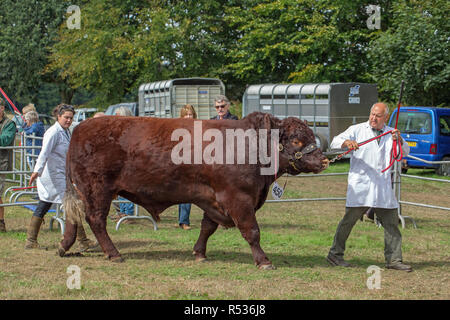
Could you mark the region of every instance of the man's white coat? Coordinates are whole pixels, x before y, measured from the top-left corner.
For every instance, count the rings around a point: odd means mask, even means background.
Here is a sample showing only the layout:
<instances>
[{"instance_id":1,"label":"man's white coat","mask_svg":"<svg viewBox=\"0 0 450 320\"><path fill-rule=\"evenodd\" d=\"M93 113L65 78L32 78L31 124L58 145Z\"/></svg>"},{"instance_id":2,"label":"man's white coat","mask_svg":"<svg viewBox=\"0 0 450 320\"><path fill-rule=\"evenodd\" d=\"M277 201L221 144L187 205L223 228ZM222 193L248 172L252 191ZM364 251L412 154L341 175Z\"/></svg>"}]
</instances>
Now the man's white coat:
<instances>
[{"instance_id":1,"label":"man's white coat","mask_svg":"<svg viewBox=\"0 0 450 320\"><path fill-rule=\"evenodd\" d=\"M398 202L393 192L391 178L391 169L383 173L381 171L389 166L390 161L390 157L393 141L391 133L382 137L379 145L376 140L362 146L357 150L351 152L350 165L346 203L346 207L372 207L392 209L398 207ZM337 149L342 147L342 143L346 140L353 140L359 143L376 136L373 131L368 121L363 123L350 126L348 129L334 138L331 144L331 149ZM402 148L404 157L409 153L410 149L408 144L403 140ZM383 132L395 129L385 125L383 128Z\"/></svg>"}]
</instances>

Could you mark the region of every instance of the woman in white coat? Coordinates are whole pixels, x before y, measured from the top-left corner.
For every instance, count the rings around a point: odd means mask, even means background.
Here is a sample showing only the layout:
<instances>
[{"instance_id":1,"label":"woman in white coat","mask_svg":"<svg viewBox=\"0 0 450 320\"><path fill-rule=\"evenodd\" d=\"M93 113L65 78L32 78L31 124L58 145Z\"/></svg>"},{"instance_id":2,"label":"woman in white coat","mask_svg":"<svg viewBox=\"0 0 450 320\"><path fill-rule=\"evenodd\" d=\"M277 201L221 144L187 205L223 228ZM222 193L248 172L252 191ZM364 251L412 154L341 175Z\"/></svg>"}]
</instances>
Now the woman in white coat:
<instances>
[{"instance_id":1,"label":"woman in white coat","mask_svg":"<svg viewBox=\"0 0 450 320\"><path fill-rule=\"evenodd\" d=\"M37 239L38 233L44 217L53 203L61 204L64 196L66 185L66 175L65 171L66 163L66 155L69 147L71 135L69 129L75 112L73 106L62 104L58 106L57 120L54 125L47 130L44 134L42 148L33 171L30 178L29 186L37 179L37 187L39 198L39 202L34 212L27 232L26 249L40 248ZM77 231L77 238L80 243L82 252L97 246L95 243L87 238L82 226L80 225Z\"/></svg>"}]
</instances>

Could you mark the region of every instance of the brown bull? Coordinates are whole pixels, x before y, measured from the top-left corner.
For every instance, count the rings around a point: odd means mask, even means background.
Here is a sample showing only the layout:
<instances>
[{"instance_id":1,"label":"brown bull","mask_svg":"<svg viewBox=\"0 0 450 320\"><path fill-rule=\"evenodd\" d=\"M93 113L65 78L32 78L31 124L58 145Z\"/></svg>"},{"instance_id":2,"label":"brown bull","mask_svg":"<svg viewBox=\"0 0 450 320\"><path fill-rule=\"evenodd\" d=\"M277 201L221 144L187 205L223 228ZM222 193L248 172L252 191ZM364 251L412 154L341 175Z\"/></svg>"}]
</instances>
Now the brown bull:
<instances>
[{"instance_id":1,"label":"brown bull","mask_svg":"<svg viewBox=\"0 0 450 320\"><path fill-rule=\"evenodd\" d=\"M106 223L112 199L119 195L143 207L158 221L160 213L170 206L181 203L193 203L204 210L200 234L194 248L196 260L205 260L207 240L216 230L219 224L228 227L237 226L250 246L257 267L267 269L273 267L260 245L260 232L255 213L264 204L271 184L284 173L296 175L302 172L320 172L326 167L326 158L316 147L313 133L304 122L296 118L278 119L268 114L256 112L239 121L225 120L219 121L184 119L162 119L142 117L102 117L85 121L75 128L67 156L67 185L64 203L67 218L65 234L58 252L62 257L74 243L76 235L76 225L84 215L106 256L113 261L122 261L121 257L106 231ZM239 160L239 140L232 146L226 146L226 134L241 132L267 132L268 139L251 140L250 135L243 139L247 154L245 161ZM265 150L273 156L270 163L260 157L252 157L252 152L260 153ZM263 173L263 169L269 170L279 165L278 172Z\"/></svg>"}]
</instances>

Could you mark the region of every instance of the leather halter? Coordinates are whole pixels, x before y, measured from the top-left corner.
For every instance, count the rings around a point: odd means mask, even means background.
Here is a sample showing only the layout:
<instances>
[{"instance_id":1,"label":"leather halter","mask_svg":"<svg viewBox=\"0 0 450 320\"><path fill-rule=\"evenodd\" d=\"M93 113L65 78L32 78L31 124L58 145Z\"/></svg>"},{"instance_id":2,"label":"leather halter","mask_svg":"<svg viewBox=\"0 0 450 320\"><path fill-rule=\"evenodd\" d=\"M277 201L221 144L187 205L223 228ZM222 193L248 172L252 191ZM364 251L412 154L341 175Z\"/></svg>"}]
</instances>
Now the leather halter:
<instances>
[{"instance_id":1,"label":"leather halter","mask_svg":"<svg viewBox=\"0 0 450 320\"><path fill-rule=\"evenodd\" d=\"M288 155L288 161L291 166L297 171L300 172L300 171L295 165L295 161L300 159L304 156L302 155L308 154L316 150L318 148L317 147L313 142L305 147L300 151L296 152L292 157L292 155ZM281 153L284 149L284 147L280 142L279 146L279 150Z\"/></svg>"}]
</instances>

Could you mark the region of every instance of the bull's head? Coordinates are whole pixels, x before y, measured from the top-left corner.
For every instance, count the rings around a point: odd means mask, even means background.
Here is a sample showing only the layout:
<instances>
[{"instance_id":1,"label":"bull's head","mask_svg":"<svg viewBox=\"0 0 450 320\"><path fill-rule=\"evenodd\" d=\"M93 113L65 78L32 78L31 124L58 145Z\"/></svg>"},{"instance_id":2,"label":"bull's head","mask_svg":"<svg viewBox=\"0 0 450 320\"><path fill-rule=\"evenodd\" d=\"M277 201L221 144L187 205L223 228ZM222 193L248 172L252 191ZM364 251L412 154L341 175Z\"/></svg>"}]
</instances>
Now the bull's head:
<instances>
[{"instance_id":1,"label":"bull's head","mask_svg":"<svg viewBox=\"0 0 450 320\"><path fill-rule=\"evenodd\" d=\"M280 165L285 162L284 166L289 174L296 175L302 172L310 172L319 173L327 167L327 159L318 148L315 143L315 139L313 131L308 126L306 122L293 117L289 117L281 121L280 128L280 140L279 147Z\"/></svg>"},{"instance_id":2,"label":"bull's head","mask_svg":"<svg viewBox=\"0 0 450 320\"><path fill-rule=\"evenodd\" d=\"M281 120L268 113L253 112L245 118L252 123L256 129L261 128L270 131L274 129L279 130L279 160L279 167L282 173L286 172L293 175L296 175L302 172L311 172L318 173L325 169L328 165L328 160L316 146L314 134L305 122L297 118L291 117ZM271 150L273 146L268 145L267 148ZM269 139L267 144L271 144L271 139Z\"/></svg>"}]
</instances>

